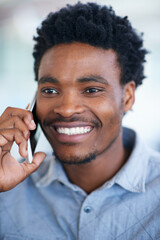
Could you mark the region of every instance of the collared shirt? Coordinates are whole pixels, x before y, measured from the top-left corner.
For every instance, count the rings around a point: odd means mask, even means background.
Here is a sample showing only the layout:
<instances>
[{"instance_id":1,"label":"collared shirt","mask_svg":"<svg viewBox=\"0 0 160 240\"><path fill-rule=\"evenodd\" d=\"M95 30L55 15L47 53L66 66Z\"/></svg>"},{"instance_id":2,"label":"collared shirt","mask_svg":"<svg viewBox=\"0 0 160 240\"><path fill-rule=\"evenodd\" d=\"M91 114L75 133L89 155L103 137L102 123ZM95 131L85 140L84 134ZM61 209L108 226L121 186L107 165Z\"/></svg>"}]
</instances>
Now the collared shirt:
<instances>
[{"instance_id":1,"label":"collared shirt","mask_svg":"<svg viewBox=\"0 0 160 240\"><path fill-rule=\"evenodd\" d=\"M134 240L141 240L160 239L160 154L146 147L135 133L131 130L125 128L124 140L124 144L128 147L132 148L132 152L128 160L115 176L93 192L87 195L83 190L69 181L61 164L50 155L42 164L38 170L15 188L5 193L0 193L0 240L65 240Z\"/></svg>"}]
</instances>

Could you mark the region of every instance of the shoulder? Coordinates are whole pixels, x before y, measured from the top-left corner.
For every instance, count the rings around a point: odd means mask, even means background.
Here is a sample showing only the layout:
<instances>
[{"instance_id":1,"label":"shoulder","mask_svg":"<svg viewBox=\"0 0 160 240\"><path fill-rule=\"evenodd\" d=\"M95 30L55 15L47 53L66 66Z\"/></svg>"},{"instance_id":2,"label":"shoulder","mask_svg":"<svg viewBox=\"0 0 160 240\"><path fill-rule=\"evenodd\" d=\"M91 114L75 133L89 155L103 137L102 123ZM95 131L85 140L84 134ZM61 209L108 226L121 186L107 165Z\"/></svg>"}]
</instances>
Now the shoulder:
<instances>
[{"instance_id":1,"label":"shoulder","mask_svg":"<svg viewBox=\"0 0 160 240\"><path fill-rule=\"evenodd\" d=\"M148 149L149 156L148 167L149 172L151 173L150 170L154 170L155 175L157 173L158 173L160 174L160 152L158 152L152 149Z\"/></svg>"},{"instance_id":2,"label":"shoulder","mask_svg":"<svg viewBox=\"0 0 160 240\"><path fill-rule=\"evenodd\" d=\"M146 176L146 185L148 188L155 189L155 188L160 190L160 153L154 150L150 149L149 150L149 155L147 171Z\"/></svg>"},{"instance_id":3,"label":"shoulder","mask_svg":"<svg viewBox=\"0 0 160 240\"><path fill-rule=\"evenodd\" d=\"M32 177L28 177L27 179L18 185L14 188L6 192L4 192L0 193L0 211L4 211L6 207L7 210L10 207L16 206L17 205L23 201L23 202L27 200L28 198L32 196L33 192L35 191L35 187L33 182L31 178Z\"/></svg>"},{"instance_id":4,"label":"shoulder","mask_svg":"<svg viewBox=\"0 0 160 240\"><path fill-rule=\"evenodd\" d=\"M25 214L26 210L27 210L30 203L29 199L32 199L33 189L34 188L33 183L30 177L28 177L25 181L21 183L11 190L4 192L0 193L0 227L1 231L0 234L0 238L5 233L9 231L14 232L19 231L19 226L18 222L19 216Z\"/></svg>"},{"instance_id":5,"label":"shoulder","mask_svg":"<svg viewBox=\"0 0 160 240\"><path fill-rule=\"evenodd\" d=\"M154 150L149 148L150 163L152 164L156 164L160 165L160 152Z\"/></svg>"}]
</instances>

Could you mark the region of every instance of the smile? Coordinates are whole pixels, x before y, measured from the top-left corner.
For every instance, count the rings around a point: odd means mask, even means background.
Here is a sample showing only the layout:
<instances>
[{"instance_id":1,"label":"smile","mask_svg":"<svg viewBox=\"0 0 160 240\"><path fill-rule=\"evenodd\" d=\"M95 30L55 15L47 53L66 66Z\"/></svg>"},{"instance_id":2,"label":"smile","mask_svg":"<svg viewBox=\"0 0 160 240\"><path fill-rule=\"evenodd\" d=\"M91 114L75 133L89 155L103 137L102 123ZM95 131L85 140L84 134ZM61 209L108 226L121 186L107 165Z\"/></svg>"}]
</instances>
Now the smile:
<instances>
[{"instance_id":1,"label":"smile","mask_svg":"<svg viewBox=\"0 0 160 240\"><path fill-rule=\"evenodd\" d=\"M85 134L90 132L93 128L89 126L86 126L82 127L73 127L69 128L65 127L60 127L56 128L56 131L60 134L68 135L72 135Z\"/></svg>"}]
</instances>

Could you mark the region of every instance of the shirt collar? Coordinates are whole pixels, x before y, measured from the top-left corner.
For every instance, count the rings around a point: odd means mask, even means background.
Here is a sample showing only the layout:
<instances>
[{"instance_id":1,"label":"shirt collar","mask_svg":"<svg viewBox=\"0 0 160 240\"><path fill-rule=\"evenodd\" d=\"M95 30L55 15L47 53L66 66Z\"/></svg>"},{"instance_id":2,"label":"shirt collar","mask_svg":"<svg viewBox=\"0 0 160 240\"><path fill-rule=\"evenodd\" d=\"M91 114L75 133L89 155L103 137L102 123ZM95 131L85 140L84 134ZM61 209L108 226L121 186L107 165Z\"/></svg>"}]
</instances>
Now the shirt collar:
<instances>
[{"instance_id":1,"label":"shirt collar","mask_svg":"<svg viewBox=\"0 0 160 240\"><path fill-rule=\"evenodd\" d=\"M61 163L57 160L56 159L54 155L52 154L53 155L48 155L38 170L31 175L33 176L31 176L34 182L37 187L46 187L50 185L52 183L56 181L60 182L60 183L65 185L75 191L80 191L84 193L84 191L77 186L71 183L68 178L65 172Z\"/></svg>"},{"instance_id":2,"label":"shirt collar","mask_svg":"<svg viewBox=\"0 0 160 240\"><path fill-rule=\"evenodd\" d=\"M101 188L108 188L115 184L119 185L125 189L132 192L145 192L145 181L149 156L147 148L141 140L139 136L132 130L124 127L125 138L124 143L133 148L130 157L124 165L111 180L107 181ZM49 154L45 160L40 168L36 172L32 174L32 178L35 183L37 187L45 187L55 181L58 181L66 185L74 190L78 190L78 187L70 182L68 179L61 163L55 159L54 155ZM134 142L134 146L132 146L131 142Z\"/></svg>"},{"instance_id":3,"label":"shirt collar","mask_svg":"<svg viewBox=\"0 0 160 240\"><path fill-rule=\"evenodd\" d=\"M124 165L111 180L107 181L104 185L104 187L110 187L114 184L118 184L119 185L125 189L131 192L135 192L139 193L141 192L145 192L145 182L149 157L149 151L147 147L145 145L140 138L138 134L136 134L133 130L126 128L124 128L125 136L126 137L125 142L127 139L127 143L124 143L124 145L128 143L130 146L130 148L134 141L134 145L130 156L126 163Z\"/></svg>"},{"instance_id":4,"label":"shirt collar","mask_svg":"<svg viewBox=\"0 0 160 240\"><path fill-rule=\"evenodd\" d=\"M60 162L56 161L55 156L52 154L48 155L44 161L41 165L39 169L34 173L32 174L32 178L34 181L36 185L36 186L40 187L44 187L48 186L51 182L57 181L64 182L68 181L68 179Z\"/></svg>"}]
</instances>

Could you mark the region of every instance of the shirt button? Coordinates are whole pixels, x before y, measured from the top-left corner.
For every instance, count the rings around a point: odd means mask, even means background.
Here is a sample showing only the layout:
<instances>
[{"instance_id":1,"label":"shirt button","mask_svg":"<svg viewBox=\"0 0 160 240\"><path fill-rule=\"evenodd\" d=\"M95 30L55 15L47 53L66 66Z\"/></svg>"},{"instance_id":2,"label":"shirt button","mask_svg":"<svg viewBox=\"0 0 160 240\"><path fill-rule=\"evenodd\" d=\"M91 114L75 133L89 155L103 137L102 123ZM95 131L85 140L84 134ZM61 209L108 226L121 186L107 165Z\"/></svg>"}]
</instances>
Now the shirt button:
<instances>
[{"instance_id":1,"label":"shirt button","mask_svg":"<svg viewBox=\"0 0 160 240\"><path fill-rule=\"evenodd\" d=\"M92 211L92 207L90 206L86 206L84 209L85 214L86 213L90 213Z\"/></svg>"}]
</instances>

